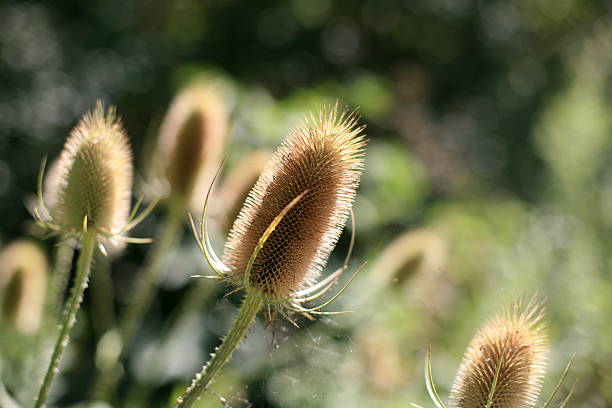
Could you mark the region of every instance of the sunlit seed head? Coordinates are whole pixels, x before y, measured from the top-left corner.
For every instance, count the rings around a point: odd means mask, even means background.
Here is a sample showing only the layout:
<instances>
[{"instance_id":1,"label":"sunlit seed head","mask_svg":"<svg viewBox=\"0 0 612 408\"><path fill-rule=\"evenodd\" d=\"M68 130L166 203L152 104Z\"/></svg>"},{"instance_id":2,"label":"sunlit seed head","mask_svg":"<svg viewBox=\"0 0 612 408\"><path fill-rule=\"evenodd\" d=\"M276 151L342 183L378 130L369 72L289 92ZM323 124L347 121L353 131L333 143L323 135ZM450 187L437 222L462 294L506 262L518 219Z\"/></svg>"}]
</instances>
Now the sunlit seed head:
<instances>
[{"instance_id":1,"label":"sunlit seed head","mask_svg":"<svg viewBox=\"0 0 612 408\"><path fill-rule=\"evenodd\" d=\"M5 248L0 253L0 297L2 301L2 317L20 331L25 334L31 334L39 328L42 318L47 279L47 260L45 255L38 246L28 241L16 241Z\"/></svg>"},{"instance_id":2,"label":"sunlit seed head","mask_svg":"<svg viewBox=\"0 0 612 408\"><path fill-rule=\"evenodd\" d=\"M163 187L158 195L167 196L187 204L193 201L195 192L204 189L199 185L208 186L220 162L228 126L228 116L227 107L219 93L213 85L198 81L187 85L174 99L161 125L157 145L150 164L151 178Z\"/></svg>"},{"instance_id":3,"label":"sunlit seed head","mask_svg":"<svg viewBox=\"0 0 612 408\"><path fill-rule=\"evenodd\" d=\"M69 233L79 232L83 230L83 220L87 216L87 228L111 234L118 232L125 226L130 207L132 180L132 156L124 129L113 108L106 110L100 101L95 109L83 117L79 123L72 131L65 145L56 168L52 168L46 185L48 200L54 222Z\"/></svg>"},{"instance_id":4,"label":"sunlit seed head","mask_svg":"<svg viewBox=\"0 0 612 408\"><path fill-rule=\"evenodd\" d=\"M247 198L230 232L223 256L233 278L239 283L243 278L248 261L259 239L276 216L294 199L307 190L305 196L286 214L268 239L256 258L249 277L249 285L260 288L268 297L280 299L287 298L295 291L308 286L318 277L338 239L350 211L364 164L365 139L354 115L338 114L337 107L324 110L299 123L291 132L272 157Z\"/></svg>"},{"instance_id":5,"label":"sunlit seed head","mask_svg":"<svg viewBox=\"0 0 612 408\"><path fill-rule=\"evenodd\" d=\"M532 301L523 311L521 302L515 302L510 310L494 318L478 331L468 347L460 367L451 392L451 399L454 407L466 408L485 407L500 361L498 380L492 399L491 408L513 408L532 407L536 404L545 373L548 350L548 344L542 321L544 313L542 307Z\"/></svg>"},{"instance_id":6,"label":"sunlit seed head","mask_svg":"<svg viewBox=\"0 0 612 408\"><path fill-rule=\"evenodd\" d=\"M233 221L237 218L243 203L254 186L269 160L271 159L272 153L264 150L260 150L247 155L241 159L239 163L229 173L224 179L218 191L215 202L219 203L216 212L223 230L227 231L231 228Z\"/></svg>"}]
</instances>

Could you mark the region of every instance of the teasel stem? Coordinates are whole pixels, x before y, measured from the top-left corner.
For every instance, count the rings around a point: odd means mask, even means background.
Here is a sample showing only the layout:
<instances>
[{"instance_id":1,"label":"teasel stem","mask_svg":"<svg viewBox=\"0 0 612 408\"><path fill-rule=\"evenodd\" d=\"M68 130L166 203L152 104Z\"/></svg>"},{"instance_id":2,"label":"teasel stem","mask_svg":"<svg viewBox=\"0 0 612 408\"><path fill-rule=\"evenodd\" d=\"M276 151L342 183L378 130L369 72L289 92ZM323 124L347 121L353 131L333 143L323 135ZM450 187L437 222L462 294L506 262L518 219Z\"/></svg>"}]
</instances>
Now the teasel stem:
<instances>
[{"instance_id":1,"label":"teasel stem","mask_svg":"<svg viewBox=\"0 0 612 408\"><path fill-rule=\"evenodd\" d=\"M64 297L68 284L72 262L74 255L74 248L67 242L61 242L57 247L53 271L53 288L55 292L55 296L52 300L55 304L56 309L58 312L62 310Z\"/></svg>"},{"instance_id":2,"label":"teasel stem","mask_svg":"<svg viewBox=\"0 0 612 408\"><path fill-rule=\"evenodd\" d=\"M69 342L70 338L70 333L76 321L76 315L82 301L84 292L87 286L94 252L97 243L96 231L92 229L85 232L81 242L81 248L78 260L77 267L76 279L60 325L60 333L52 354L51 360L35 403L35 408L39 408L44 407L52 385L55 376L59 370L59 366L63 353ZM84 225L88 225L85 220Z\"/></svg>"},{"instance_id":3,"label":"teasel stem","mask_svg":"<svg viewBox=\"0 0 612 408\"><path fill-rule=\"evenodd\" d=\"M114 299L114 292L111 274L111 259L100 252L98 252L94 260L94 268L89 290L90 296L91 312L95 318L91 320L94 331L97 338L101 337L110 329L115 326L115 315L113 299Z\"/></svg>"},{"instance_id":4,"label":"teasel stem","mask_svg":"<svg viewBox=\"0 0 612 408\"><path fill-rule=\"evenodd\" d=\"M264 295L260 288L249 288L243 300L236 318L232 327L222 342L211 355L209 362L203 366L202 370L196 374L190 385L180 397L176 401L174 408L187 408L192 406L208 388L218 373L230 359L234 351L245 336L249 328L255 319L257 313L261 310L264 303Z\"/></svg>"},{"instance_id":5,"label":"teasel stem","mask_svg":"<svg viewBox=\"0 0 612 408\"><path fill-rule=\"evenodd\" d=\"M119 331L122 347L115 364L102 372L93 387L93 396L97 399L106 400L113 392L119 378L119 364L122 356L131 344L154 297L157 285L160 279L164 259L177 240L183 220L185 206L176 203L170 206L156 232L152 247L148 253L144 268L138 274L132 296L132 300L125 311L119 322Z\"/></svg>"},{"instance_id":6,"label":"teasel stem","mask_svg":"<svg viewBox=\"0 0 612 408\"><path fill-rule=\"evenodd\" d=\"M173 205L168 210L161 225L159 226L155 236L153 245L148 255L145 268L138 274L137 279L132 297L132 302L128 306L119 324L123 343L126 347L130 345L152 301L158 283L161 277L163 262L167 254L172 248L178 238L185 213L183 205Z\"/></svg>"}]
</instances>

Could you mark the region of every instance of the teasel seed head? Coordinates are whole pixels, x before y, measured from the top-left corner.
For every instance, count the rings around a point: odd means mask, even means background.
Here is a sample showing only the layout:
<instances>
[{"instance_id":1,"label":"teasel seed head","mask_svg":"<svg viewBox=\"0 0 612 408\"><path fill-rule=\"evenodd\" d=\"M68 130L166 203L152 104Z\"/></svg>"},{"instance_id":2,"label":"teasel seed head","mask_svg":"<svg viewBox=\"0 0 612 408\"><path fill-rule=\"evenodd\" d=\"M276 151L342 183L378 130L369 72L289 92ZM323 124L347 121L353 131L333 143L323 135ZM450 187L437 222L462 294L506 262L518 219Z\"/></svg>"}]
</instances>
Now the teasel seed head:
<instances>
[{"instance_id":1,"label":"teasel seed head","mask_svg":"<svg viewBox=\"0 0 612 408\"><path fill-rule=\"evenodd\" d=\"M397 285L402 285L408 280L419 273L427 276L440 274L446 266L448 254L447 242L441 235L432 230L426 229L416 229L403 233L392 241L381 253L376 263L372 268L374 278L382 284Z\"/></svg>"},{"instance_id":2,"label":"teasel seed head","mask_svg":"<svg viewBox=\"0 0 612 408\"><path fill-rule=\"evenodd\" d=\"M84 116L71 133L65 144L58 163L50 172L45 194L53 222L66 234L75 235L91 229L102 234L110 235L119 233L126 227L130 205L132 181L132 155L124 129L113 108L105 109L102 103L98 102L95 109Z\"/></svg>"},{"instance_id":3,"label":"teasel seed head","mask_svg":"<svg viewBox=\"0 0 612 408\"><path fill-rule=\"evenodd\" d=\"M181 202L185 205L195 204L194 199L199 196L209 184L220 162L228 126L228 114L226 105L219 92L213 85L197 80L186 86L174 99L161 125L157 144L150 165L149 173L153 182L160 187L157 195Z\"/></svg>"},{"instance_id":4,"label":"teasel seed head","mask_svg":"<svg viewBox=\"0 0 612 408\"><path fill-rule=\"evenodd\" d=\"M32 334L39 328L42 318L47 280L47 272L48 266L46 256L38 246L29 241L21 240L13 243L4 248L0 254L0 290L2 301L2 317L9 322L19 331L25 334Z\"/></svg>"},{"instance_id":5,"label":"teasel seed head","mask_svg":"<svg viewBox=\"0 0 612 408\"><path fill-rule=\"evenodd\" d=\"M516 301L508 311L492 319L478 331L468 347L460 367L451 392L452 406L459 408L467 408L486 407L489 397L492 402L489 408L513 408L532 407L536 404L542 385L548 353L548 343L543 322L544 311L541 305L532 300L524 310L520 301ZM493 384L497 373L497 382L492 393Z\"/></svg>"},{"instance_id":6,"label":"teasel seed head","mask_svg":"<svg viewBox=\"0 0 612 408\"><path fill-rule=\"evenodd\" d=\"M260 288L268 299L286 299L299 290L309 287L319 275L337 241L350 212L364 164L364 135L355 115L345 112L338 114L337 105L304 119L294 128L269 161L245 202L231 230L224 249L223 260L229 271L230 278L238 283L243 281L248 262L258 242L273 220L296 198L304 194L284 216L268 238L254 260L248 281L248 286Z\"/></svg>"}]
</instances>

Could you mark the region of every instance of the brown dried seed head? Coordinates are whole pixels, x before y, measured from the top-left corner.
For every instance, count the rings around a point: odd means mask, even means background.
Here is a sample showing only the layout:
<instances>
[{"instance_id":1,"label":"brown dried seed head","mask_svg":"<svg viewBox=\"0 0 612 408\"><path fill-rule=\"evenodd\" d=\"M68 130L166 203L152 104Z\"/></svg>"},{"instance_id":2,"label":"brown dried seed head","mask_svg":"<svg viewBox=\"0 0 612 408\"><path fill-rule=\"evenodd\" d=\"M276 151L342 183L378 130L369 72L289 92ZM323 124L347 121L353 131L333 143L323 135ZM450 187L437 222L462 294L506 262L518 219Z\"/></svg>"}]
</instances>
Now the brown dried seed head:
<instances>
[{"instance_id":1,"label":"brown dried seed head","mask_svg":"<svg viewBox=\"0 0 612 408\"><path fill-rule=\"evenodd\" d=\"M312 115L296 126L275 153L251 191L231 230L225 248L223 258L236 282L240 282L243 278L248 261L259 239L276 216L294 199L307 190L305 196L284 216L259 253L249 276L250 285L261 288L269 297L280 299L290 296L293 292L309 285L320 273L337 241L348 216L356 191L364 162L363 158L365 141L354 115L338 114L337 107L321 111L316 118Z\"/></svg>"},{"instance_id":2,"label":"brown dried seed head","mask_svg":"<svg viewBox=\"0 0 612 408\"><path fill-rule=\"evenodd\" d=\"M542 307L532 301L523 312L521 302L515 302L511 310L493 319L480 329L472 340L464 356L451 392L451 399L454 407L468 408L485 407L487 402L497 369L501 361L498 380L493 396L491 408L507 408L532 407L536 404L545 373L548 350L548 344L542 321L544 313Z\"/></svg>"},{"instance_id":3,"label":"brown dried seed head","mask_svg":"<svg viewBox=\"0 0 612 408\"><path fill-rule=\"evenodd\" d=\"M100 232L113 233L119 232L126 224L131 198L132 174L132 156L123 126L117 118L114 107L106 110L101 102L98 102L95 109L84 116L77 126L73 129L65 145L56 168L52 169L49 181L46 185L48 201L54 221L65 230L72 233L82 231L84 217L87 216L88 226Z\"/></svg>"},{"instance_id":4,"label":"brown dried seed head","mask_svg":"<svg viewBox=\"0 0 612 408\"><path fill-rule=\"evenodd\" d=\"M221 97L212 85L196 82L189 85L178 94L173 101L161 125L157 147L152 161L150 170L153 177L167 184L167 191L165 195L181 200L187 205L191 201L195 191L202 184L208 186L219 165L228 125L228 115L226 106Z\"/></svg>"},{"instance_id":5,"label":"brown dried seed head","mask_svg":"<svg viewBox=\"0 0 612 408\"><path fill-rule=\"evenodd\" d=\"M26 240L15 242L6 247L0 254L0 289L2 302L2 317L11 323L15 328L23 333L28 334L35 332L40 326L43 310L47 278L47 260L45 255L38 246Z\"/></svg>"}]
</instances>

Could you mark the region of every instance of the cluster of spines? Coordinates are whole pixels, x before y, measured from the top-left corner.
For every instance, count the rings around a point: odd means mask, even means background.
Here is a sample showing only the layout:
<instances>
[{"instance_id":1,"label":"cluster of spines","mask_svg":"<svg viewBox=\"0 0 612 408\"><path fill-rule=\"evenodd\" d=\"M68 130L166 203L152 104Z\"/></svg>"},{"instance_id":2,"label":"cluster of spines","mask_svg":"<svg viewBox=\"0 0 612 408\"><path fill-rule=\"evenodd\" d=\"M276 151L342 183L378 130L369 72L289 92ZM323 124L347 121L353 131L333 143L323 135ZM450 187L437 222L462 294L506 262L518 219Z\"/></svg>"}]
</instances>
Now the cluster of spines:
<instances>
[{"instance_id":1,"label":"cluster of spines","mask_svg":"<svg viewBox=\"0 0 612 408\"><path fill-rule=\"evenodd\" d=\"M281 220L267 240L255 259L247 283L262 290L270 299L282 299L312 284L319 275L339 237L350 211L362 170L365 141L362 128L357 126L357 116L346 112L340 113L335 107L323 110L316 117L312 115L298 124L278 149L251 191L229 235L223 258L230 271L230 278L239 284L243 281L248 262L261 236L279 213L298 196L303 195Z\"/></svg>"},{"instance_id":2,"label":"cluster of spines","mask_svg":"<svg viewBox=\"0 0 612 408\"><path fill-rule=\"evenodd\" d=\"M53 221L65 232L73 234L92 228L102 233L111 234L120 232L127 223L131 197L132 175L132 156L124 129L113 108L105 109L100 101L93 112L86 114L72 131L46 185L48 190L45 195L50 208Z\"/></svg>"},{"instance_id":3,"label":"cluster of spines","mask_svg":"<svg viewBox=\"0 0 612 408\"><path fill-rule=\"evenodd\" d=\"M492 408L510 408L533 407L537 402L545 373L548 350L548 346L543 319L544 314L542 306L532 301L523 311L521 302L515 302L509 310L486 323L476 334L466 351L451 392L452 406L459 408L487 407Z\"/></svg>"}]
</instances>

